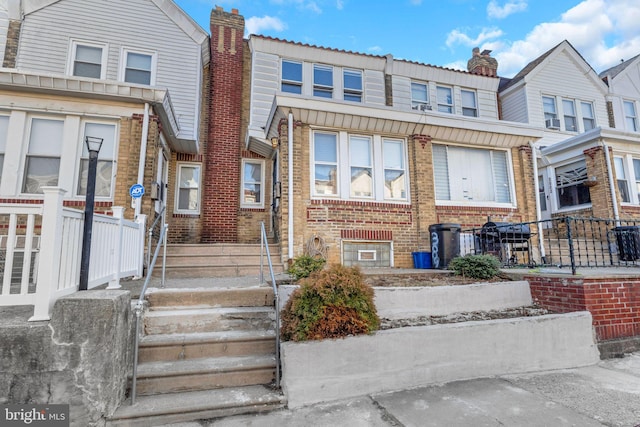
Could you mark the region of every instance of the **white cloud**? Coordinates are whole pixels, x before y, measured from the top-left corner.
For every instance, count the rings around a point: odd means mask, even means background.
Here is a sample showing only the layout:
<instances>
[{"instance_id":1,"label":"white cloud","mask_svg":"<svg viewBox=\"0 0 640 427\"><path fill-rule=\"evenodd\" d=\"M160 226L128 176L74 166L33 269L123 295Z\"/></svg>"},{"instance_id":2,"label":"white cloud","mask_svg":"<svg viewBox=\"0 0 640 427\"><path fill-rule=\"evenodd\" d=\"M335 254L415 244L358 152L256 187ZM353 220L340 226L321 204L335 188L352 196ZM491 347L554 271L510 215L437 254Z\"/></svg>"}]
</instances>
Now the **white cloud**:
<instances>
[{"instance_id":1,"label":"white cloud","mask_svg":"<svg viewBox=\"0 0 640 427\"><path fill-rule=\"evenodd\" d=\"M491 0L487 6L487 14L489 18L503 19L512 14L524 11L527 9L527 0L511 0L506 2L503 7L499 5L497 0Z\"/></svg>"},{"instance_id":2,"label":"white cloud","mask_svg":"<svg viewBox=\"0 0 640 427\"><path fill-rule=\"evenodd\" d=\"M422 0L410 0L410 3L413 5L418 6L422 4Z\"/></svg>"},{"instance_id":3,"label":"white cloud","mask_svg":"<svg viewBox=\"0 0 640 427\"><path fill-rule=\"evenodd\" d=\"M268 16L262 17L251 17L245 20L245 32L248 34L259 34L265 31L273 30L274 31L281 32L287 28L286 24L282 22L279 18Z\"/></svg>"},{"instance_id":4,"label":"white cloud","mask_svg":"<svg viewBox=\"0 0 640 427\"><path fill-rule=\"evenodd\" d=\"M323 11L315 0L270 0L271 3L280 6L285 6L292 5L299 9L304 10L309 10L320 15ZM342 1L338 0L337 5L339 9L342 4Z\"/></svg>"},{"instance_id":5,"label":"white cloud","mask_svg":"<svg viewBox=\"0 0 640 427\"><path fill-rule=\"evenodd\" d=\"M444 68L448 68L461 71L466 71L467 69L467 62L465 61L460 60L454 62L443 65Z\"/></svg>"},{"instance_id":6,"label":"white cloud","mask_svg":"<svg viewBox=\"0 0 640 427\"><path fill-rule=\"evenodd\" d=\"M458 44L470 47L478 46L486 41L499 38L504 35L503 31L497 28L483 28L477 37L473 38L463 32L459 29L452 30L447 36L446 45L451 48L454 45Z\"/></svg>"},{"instance_id":7,"label":"white cloud","mask_svg":"<svg viewBox=\"0 0 640 427\"><path fill-rule=\"evenodd\" d=\"M337 0L336 2L336 6L337 10L343 10L344 6L344 4L343 0Z\"/></svg>"},{"instance_id":8,"label":"white cloud","mask_svg":"<svg viewBox=\"0 0 640 427\"><path fill-rule=\"evenodd\" d=\"M372 46L367 49L368 52L377 53L382 51L382 47L378 46Z\"/></svg>"}]
</instances>

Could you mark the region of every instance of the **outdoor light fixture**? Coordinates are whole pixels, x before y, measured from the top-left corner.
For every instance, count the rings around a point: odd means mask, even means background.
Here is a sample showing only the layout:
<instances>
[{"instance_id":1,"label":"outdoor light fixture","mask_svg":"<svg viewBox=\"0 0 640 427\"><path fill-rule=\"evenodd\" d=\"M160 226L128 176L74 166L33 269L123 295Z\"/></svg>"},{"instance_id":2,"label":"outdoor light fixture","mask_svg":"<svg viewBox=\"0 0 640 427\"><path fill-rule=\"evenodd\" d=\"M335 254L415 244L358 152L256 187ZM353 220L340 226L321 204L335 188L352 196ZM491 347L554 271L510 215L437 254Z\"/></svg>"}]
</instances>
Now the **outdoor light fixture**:
<instances>
[{"instance_id":1,"label":"outdoor light fixture","mask_svg":"<svg viewBox=\"0 0 640 427\"><path fill-rule=\"evenodd\" d=\"M92 230L94 209L95 189L98 155L103 142L103 138L89 136L85 136L85 142L89 155L89 160L87 176L84 223L83 239L81 259L79 290L88 290L88 281L90 258Z\"/></svg>"}]
</instances>

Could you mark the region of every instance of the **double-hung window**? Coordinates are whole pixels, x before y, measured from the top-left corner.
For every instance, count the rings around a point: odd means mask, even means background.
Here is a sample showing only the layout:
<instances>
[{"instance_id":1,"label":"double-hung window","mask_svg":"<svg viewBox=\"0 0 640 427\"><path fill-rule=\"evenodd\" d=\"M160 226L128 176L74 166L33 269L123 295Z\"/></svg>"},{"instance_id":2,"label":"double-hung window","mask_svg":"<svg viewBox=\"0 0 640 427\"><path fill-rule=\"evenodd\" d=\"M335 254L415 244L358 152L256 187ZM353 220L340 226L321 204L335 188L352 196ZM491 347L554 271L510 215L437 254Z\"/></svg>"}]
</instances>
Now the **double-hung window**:
<instances>
[{"instance_id":1,"label":"double-hung window","mask_svg":"<svg viewBox=\"0 0 640 427\"><path fill-rule=\"evenodd\" d=\"M620 157L615 157L614 160L616 180L622 203L631 203L629 188L626 171L625 172L624 158Z\"/></svg>"},{"instance_id":2,"label":"double-hung window","mask_svg":"<svg viewBox=\"0 0 640 427\"><path fill-rule=\"evenodd\" d=\"M362 102L363 91L362 76L362 71L358 70L354 70L344 69L343 75L344 100L349 101L358 102Z\"/></svg>"},{"instance_id":3,"label":"double-hung window","mask_svg":"<svg viewBox=\"0 0 640 427\"><path fill-rule=\"evenodd\" d=\"M634 173L635 183L635 193L636 199L640 204L640 159L635 159L635 157L632 161Z\"/></svg>"},{"instance_id":4,"label":"double-hung window","mask_svg":"<svg viewBox=\"0 0 640 427\"><path fill-rule=\"evenodd\" d=\"M561 166L555 169L557 194L558 194L558 206L562 208L583 205L591 202L589 189L585 184L587 177L587 170L585 160L581 160L567 165Z\"/></svg>"},{"instance_id":5,"label":"double-hung window","mask_svg":"<svg viewBox=\"0 0 640 427\"><path fill-rule=\"evenodd\" d=\"M105 79L106 57L107 49L106 45L101 44L87 43L72 41L71 46L71 55L68 73L74 76L101 79Z\"/></svg>"},{"instance_id":6,"label":"double-hung window","mask_svg":"<svg viewBox=\"0 0 640 427\"><path fill-rule=\"evenodd\" d=\"M318 97L329 98L333 98L333 67L319 64L314 64L313 71L313 95Z\"/></svg>"},{"instance_id":7,"label":"double-hung window","mask_svg":"<svg viewBox=\"0 0 640 427\"><path fill-rule=\"evenodd\" d=\"M112 185L114 173L114 162L116 142L116 124L94 123L88 122L84 124L84 136L81 141L82 151L80 162L80 171L77 186L77 195L82 196L86 195L89 158L89 154L86 145L84 141L87 136L101 138L103 141L98 156L96 171L95 194L98 197L112 197Z\"/></svg>"},{"instance_id":8,"label":"double-hung window","mask_svg":"<svg viewBox=\"0 0 640 427\"><path fill-rule=\"evenodd\" d=\"M333 133L314 132L314 161L313 165L314 195L333 196L338 195L338 135Z\"/></svg>"},{"instance_id":9,"label":"double-hung window","mask_svg":"<svg viewBox=\"0 0 640 427\"><path fill-rule=\"evenodd\" d=\"M543 105L543 109L546 128L553 129L559 129L560 127L559 119L557 117L556 103L554 97L542 96Z\"/></svg>"},{"instance_id":10,"label":"double-hung window","mask_svg":"<svg viewBox=\"0 0 640 427\"><path fill-rule=\"evenodd\" d=\"M281 91L291 93L298 94L302 94L302 63L283 59L281 65Z\"/></svg>"},{"instance_id":11,"label":"double-hung window","mask_svg":"<svg viewBox=\"0 0 640 427\"><path fill-rule=\"evenodd\" d=\"M624 110L626 129L627 131L636 132L638 131L638 122L636 109L634 101L624 101Z\"/></svg>"},{"instance_id":12,"label":"double-hung window","mask_svg":"<svg viewBox=\"0 0 640 427\"><path fill-rule=\"evenodd\" d=\"M477 117L478 115L477 105L476 98L476 93L473 91L465 90L461 90L462 112L464 116L473 117Z\"/></svg>"},{"instance_id":13,"label":"double-hung window","mask_svg":"<svg viewBox=\"0 0 640 427\"><path fill-rule=\"evenodd\" d=\"M441 86L437 86L437 94L438 112L453 113L453 93L452 88L448 87Z\"/></svg>"},{"instance_id":14,"label":"double-hung window","mask_svg":"<svg viewBox=\"0 0 640 427\"><path fill-rule=\"evenodd\" d=\"M56 186L58 183L63 142L64 120L58 120L39 118L32 118L29 135L29 144L25 162L22 192L32 194L42 194L42 187L47 186Z\"/></svg>"},{"instance_id":15,"label":"double-hung window","mask_svg":"<svg viewBox=\"0 0 640 427\"><path fill-rule=\"evenodd\" d=\"M573 100L563 99L562 102L563 109L565 130L567 131L578 132L577 123L577 119L576 115L575 104Z\"/></svg>"},{"instance_id":16,"label":"double-hung window","mask_svg":"<svg viewBox=\"0 0 640 427\"><path fill-rule=\"evenodd\" d=\"M2 175L4 160L4 156L6 151L7 143L8 130L9 120L9 116L0 115L0 180Z\"/></svg>"},{"instance_id":17,"label":"double-hung window","mask_svg":"<svg viewBox=\"0 0 640 427\"><path fill-rule=\"evenodd\" d=\"M585 132L595 128L595 119L593 107L592 103L588 102L580 102L584 130Z\"/></svg>"},{"instance_id":18,"label":"double-hung window","mask_svg":"<svg viewBox=\"0 0 640 427\"><path fill-rule=\"evenodd\" d=\"M199 213L200 207L199 203L201 183L200 177L201 173L201 165L192 163L179 163L177 166L177 183L178 187L176 197L176 212L180 213L195 214Z\"/></svg>"},{"instance_id":19,"label":"double-hung window","mask_svg":"<svg viewBox=\"0 0 640 427\"><path fill-rule=\"evenodd\" d=\"M437 201L448 201L480 203L490 202L495 203L511 203L512 199L511 181L508 155L506 151L472 148L433 144L434 182Z\"/></svg>"},{"instance_id":20,"label":"double-hung window","mask_svg":"<svg viewBox=\"0 0 640 427\"><path fill-rule=\"evenodd\" d=\"M412 82L411 85L411 108L415 110L423 111L429 109L428 85L426 83Z\"/></svg>"},{"instance_id":21,"label":"double-hung window","mask_svg":"<svg viewBox=\"0 0 640 427\"><path fill-rule=\"evenodd\" d=\"M256 160L244 159L242 163L243 172L242 177L242 201L241 205L244 207L264 207L263 188L264 190L264 161L260 160Z\"/></svg>"},{"instance_id":22,"label":"double-hung window","mask_svg":"<svg viewBox=\"0 0 640 427\"><path fill-rule=\"evenodd\" d=\"M155 85L155 54L153 53L137 51L126 49L123 50L122 63L122 81L130 83L146 85Z\"/></svg>"},{"instance_id":23,"label":"double-hung window","mask_svg":"<svg viewBox=\"0 0 640 427\"><path fill-rule=\"evenodd\" d=\"M373 187L374 185L373 178L372 142L370 137L350 136L349 141L349 155L351 180L350 185L350 196L354 198L360 198L362 197L369 198L373 197Z\"/></svg>"},{"instance_id":24,"label":"double-hung window","mask_svg":"<svg viewBox=\"0 0 640 427\"><path fill-rule=\"evenodd\" d=\"M406 199L406 173L404 147L404 141L398 140L383 138L384 185L384 199Z\"/></svg>"}]
</instances>

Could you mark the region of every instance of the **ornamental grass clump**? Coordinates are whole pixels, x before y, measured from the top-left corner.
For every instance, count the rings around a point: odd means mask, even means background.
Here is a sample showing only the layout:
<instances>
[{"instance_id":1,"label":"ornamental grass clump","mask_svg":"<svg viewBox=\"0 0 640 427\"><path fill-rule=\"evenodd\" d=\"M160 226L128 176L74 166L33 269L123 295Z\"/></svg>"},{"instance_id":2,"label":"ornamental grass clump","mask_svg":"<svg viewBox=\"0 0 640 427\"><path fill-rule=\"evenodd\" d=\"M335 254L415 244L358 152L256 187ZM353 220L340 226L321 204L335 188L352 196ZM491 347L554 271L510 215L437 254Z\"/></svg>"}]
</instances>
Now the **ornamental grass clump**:
<instances>
[{"instance_id":1,"label":"ornamental grass clump","mask_svg":"<svg viewBox=\"0 0 640 427\"><path fill-rule=\"evenodd\" d=\"M498 258L492 255L487 254L483 255L476 255L470 254L463 257L457 257L452 259L448 266L448 269L453 270L455 274L476 279L490 279L500 274L500 268L501 264Z\"/></svg>"},{"instance_id":2,"label":"ornamental grass clump","mask_svg":"<svg viewBox=\"0 0 640 427\"><path fill-rule=\"evenodd\" d=\"M300 281L300 287L293 292L282 312L281 318L282 322L281 335L284 341L299 341L346 337L346 336L372 333L379 328L380 323L374 303L374 293L372 288L365 284L360 270L356 267L345 267L341 265L334 265L327 269L314 272L307 278Z\"/></svg>"}]
</instances>

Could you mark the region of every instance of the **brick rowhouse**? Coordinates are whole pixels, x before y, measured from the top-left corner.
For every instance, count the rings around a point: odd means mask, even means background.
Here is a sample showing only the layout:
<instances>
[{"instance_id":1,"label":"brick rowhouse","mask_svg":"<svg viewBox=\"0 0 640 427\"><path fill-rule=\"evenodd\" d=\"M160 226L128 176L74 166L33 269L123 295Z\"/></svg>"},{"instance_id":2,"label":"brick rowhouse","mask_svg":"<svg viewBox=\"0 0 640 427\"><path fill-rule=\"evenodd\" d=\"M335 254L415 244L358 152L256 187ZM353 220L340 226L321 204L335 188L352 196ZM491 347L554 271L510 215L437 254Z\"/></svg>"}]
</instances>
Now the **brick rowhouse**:
<instances>
[{"instance_id":1,"label":"brick rowhouse","mask_svg":"<svg viewBox=\"0 0 640 427\"><path fill-rule=\"evenodd\" d=\"M235 8L231 13L225 12L219 6L211 11L211 54L209 127L203 186L202 213L202 242L236 242L238 217L240 176L239 163L241 124L244 19Z\"/></svg>"}]
</instances>

